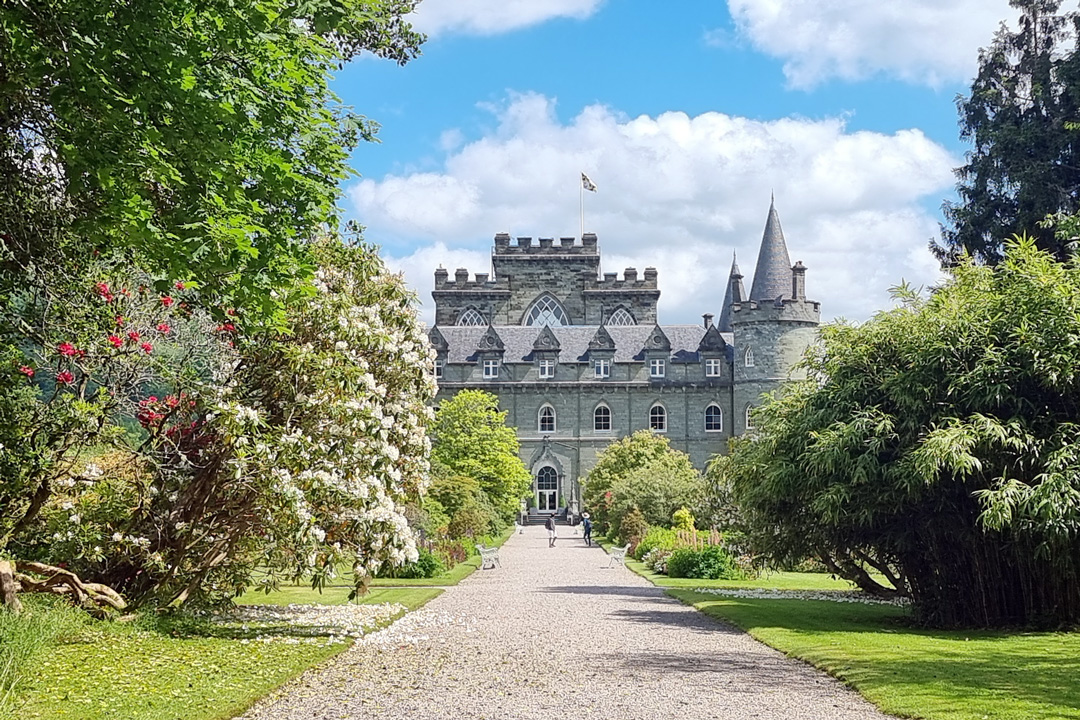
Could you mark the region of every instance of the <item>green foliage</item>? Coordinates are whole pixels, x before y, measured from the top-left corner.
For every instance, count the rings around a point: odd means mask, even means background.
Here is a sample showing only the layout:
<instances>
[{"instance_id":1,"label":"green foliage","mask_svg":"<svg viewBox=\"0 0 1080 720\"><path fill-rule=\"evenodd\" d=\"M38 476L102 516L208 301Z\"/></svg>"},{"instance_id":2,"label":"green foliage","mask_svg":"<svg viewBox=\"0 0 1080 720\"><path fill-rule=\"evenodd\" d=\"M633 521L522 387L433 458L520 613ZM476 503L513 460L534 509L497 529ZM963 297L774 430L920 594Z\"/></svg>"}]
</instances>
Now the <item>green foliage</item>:
<instances>
[{"instance_id":1,"label":"green foliage","mask_svg":"<svg viewBox=\"0 0 1080 720\"><path fill-rule=\"evenodd\" d=\"M738 568L735 561L724 547L716 545L708 545L701 548L680 547L673 550L667 560L667 574L674 578L717 579L737 579L744 576Z\"/></svg>"},{"instance_id":2,"label":"green foliage","mask_svg":"<svg viewBox=\"0 0 1080 720\"><path fill-rule=\"evenodd\" d=\"M686 506L696 507L700 505L705 491L704 482L700 474L692 465L687 454L668 448L664 454L645 465L631 470L625 475L614 480L606 493L608 516L613 526L620 535L626 536L621 526L627 514L635 509L641 512L646 522L651 525L662 525L668 523L677 510Z\"/></svg>"},{"instance_id":3,"label":"green foliage","mask_svg":"<svg viewBox=\"0 0 1080 720\"><path fill-rule=\"evenodd\" d=\"M433 552L425 548L419 548L417 561L407 563L399 567L390 566L378 573L376 577L385 578L420 579L431 578L445 571L446 567L441 559Z\"/></svg>"},{"instance_id":4,"label":"green foliage","mask_svg":"<svg viewBox=\"0 0 1080 720\"><path fill-rule=\"evenodd\" d=\"M25 600L23 613L16 615L0 607L0 714L6 716L10 712L14 717L14 700L25 683L30 680L36 663L62 638L73 634L86 624L89 617L57 598L36 597Z\"/></svg>"},{"instance_id":5,"label":"green foliage","mask_svg":"<svg viewBox=\"0 0 1080 720\"><path fill-rule=\"evenodd\" d=\"M486 507L477 501L474 500L461 505L457 511L452 515L448 528L448 534L451 539L474 538L480 538L498 530L494 526L497 522L497 517L490 507Z\"/></svg>"},{"instance_id":6,"label":"green foliage","mask_svg":"<svg viewBox=\"0 0 1080 720\"><path fill-rule=\"evenodd\" d=\"M613 527L610 512L612 498L609 492L614 481L625 476L635 469L642 467L670 452L667 438L647 430L641 430L610 444L599 454L596 464L582 482L582 492L585 509L589 510L599 533L606 533ZM657 524L662 524L667 521L666 517Z\"/></svg>"},{"instance_id":7,"label":"green foliage","mask_svg":"<svg viewBox=\"0 0 1080 720\"><path fill-rule=\"evenodd\" d=\"M633 508L621 517L617 535L620 543L629 543L631 553L635 550L637 545L644 536L648 529L648 524L644 516L639 509Z\"/></svg>"},{"instance_id":8,"label":"green foliage","mask_svg":"<svg viewBox=\"0 0 1080 720\"><path fill-rule=\"evenodd\" d=\"M530 487L531 476L519 457L519 445L514 428L506 426L506 413L498 411L498 401L495 395L480 390L463 390L441 404L431 429L432 443L432 459L445 467L450 474L475 480L494 506L503 521L509 522L519 508L520 499L526 495ZM444 497L441 501L445 504L450 500Z\"/></svg>"},{"instance_id":9,"label":"green foliage","mask_svg":"<svg viewBox=\"0 0 1080 720\"><path fill-rule=\"evenodd\" d=\"M82 251L124 249L163 278L160 291L177 279L194 281L211 303L246 308L251 319L280 317L281 306L315 269L304 244L326 227L337 227L339 184L349 173L347 159L359 140L372 138L376 126L342 105L330 89L331 75L364 50L403 63L417 54L421 40L402 19L416 4L410 0L267 0L257 3L193 2L189 0L146 0L126 4L49 0L45 2L8 2L0 6L0 64L5 70L0 92L0 201L4 248L16 264L26 267L56 251L66 235L77 234Z\"/></svg>"},{"instance_id":10,"label":"green foliage","mask_svg":"<svg viewBox=\"0 0 1080 720\"><path fill-rule=\"evenodd\" d=\"M694 531L695 527L695 520L694 516L687 507L683 506L672 514L672 529L677 530Z\"/></svg>"},{"instance_id":11,"label":"green foliage","mask_svg":"<svg viewBox=\"0 0 1080 720\"><path fill-rule=\"evenodd\" d=\"M1022 12L1017 30L999 29L990 46L980 51L979 68L969 96L957 99L962 138L973 143L965 165L957 169L959 203L945 202L942 244L931 246L946 264L953 264L964 251L981 261L995 263L1002 259L1002 240L1020 232L1036 236L1038 246L1065 260L1069 235L1056 234L1053 227L1039 225L1048 214L1077 212L1080 186L1080 151L1075 124L1080 114L1080 55L1071 42L1080 24L1080 15L1076 11L1060 12L1061 0L1011 0L1010 4Z\"/></svg>"},{"instance_id":12,"label":"green foliage","mask_svg":"<svg viewBox=\"0 0 1080 720\"><path fill-rule=\"evenodd\" d=\"M652 525L647 530L635 549L633 556L636 559L640 560L650 551L654 549L671 550L675 548L678 542L677 533L676 529L671 529L660 526Z\"/></svg>"},{"instance_id":13,"label":"green foliage","mask_svg":"<svg viewBox=\"0 0 1080 720\"><path fill-rule=\"evenodd\" d=\"M431 482L427 490L428 497L436 500L447 513L452 515L466 503L479 501L483 491L478 480L470 476L452 473L446 466L434 459L431 468Z\"/></svg>"},{"instance_id":14,"label":"green foliage","mask_svg":"<svg viewBox=\"0 0 1080 720\"><path fill-rule=\"evenodd\" d=\"M829 568L871 590L883 591L866 570L881 571L893 586L909 592L920 620L938 625L980 625L1078 622L1080 613L1080 426L1075 422L1080 401L1080 264L1059 264L1027 239L1009 244L1004 261L996 268L966 264L957 268L953 279L924 301L902 292L903 305L860 326L839 323L822 328L823 344L808 362L810 378L762 407L755 433L735 441L727 477L755 546L775 562L794 564L809 555L819 555Z\"/></svg>"}]
</instances>

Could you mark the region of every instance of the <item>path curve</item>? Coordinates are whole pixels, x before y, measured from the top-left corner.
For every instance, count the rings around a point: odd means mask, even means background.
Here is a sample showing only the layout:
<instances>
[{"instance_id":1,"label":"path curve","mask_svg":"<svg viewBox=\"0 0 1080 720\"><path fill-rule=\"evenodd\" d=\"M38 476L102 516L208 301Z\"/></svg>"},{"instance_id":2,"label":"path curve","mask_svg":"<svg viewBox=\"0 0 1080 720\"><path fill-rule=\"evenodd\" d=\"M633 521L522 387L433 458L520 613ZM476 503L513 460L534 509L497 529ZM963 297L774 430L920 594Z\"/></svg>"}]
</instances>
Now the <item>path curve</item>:
<instances>
[{"instance_id":1,"label":"path curve","mask_svg":"<svg viewBox=\"0 0 1080 720\"><path fill-rule=\"evenodd\" d=\"M502 569L478 572L391 627L362 639L324 668L306 674L244 715L245 720L365 720L369 718L412 720L523 720L559 718L601 718L605 720L783 719L882 720L889 718L842 684L799 661L792 660L746 635L664 595L663 591L622 567L607 568L608 556L597 547L586 548L579 537L564 537L550 550L542 527L529 527L502 546Z\"/></svg>"}]
</instances>

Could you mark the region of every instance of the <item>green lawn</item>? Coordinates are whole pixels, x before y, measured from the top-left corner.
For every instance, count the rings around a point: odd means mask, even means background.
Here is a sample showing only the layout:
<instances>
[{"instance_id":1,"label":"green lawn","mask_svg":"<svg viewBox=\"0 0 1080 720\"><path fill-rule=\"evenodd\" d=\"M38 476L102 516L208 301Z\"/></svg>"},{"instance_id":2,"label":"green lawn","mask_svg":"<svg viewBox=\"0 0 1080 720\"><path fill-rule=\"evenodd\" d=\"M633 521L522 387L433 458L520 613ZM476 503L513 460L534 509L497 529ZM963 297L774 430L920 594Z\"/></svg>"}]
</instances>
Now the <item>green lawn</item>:
<instances>
[{"instance_id":1,"label":"green lawn","mask_svg":"<svg viewBox=\"0 0 1080 720\"><path fill-rule=\"evenodd\" d=\"M849 582L824 573L807 573L774 571L763 573L757 578L742 580L710 580L683 578L674 578L652 572L642 563L629 558L625 561L627 567L660 587L675 588L696 588L700 587L721 588L759 588L793 590L852 590L856 587Z\"/></svg>"},{"instance_id":2,"label":"green lawn","mask_svg":"<svg viewBox=\"0 0 1080 720\"><path fill-rule=\"evenodd\" d=\"M891 606L795 600L735 599L671 588L668 594L741 628L766 644L818 666L849 684L888 713L931 720L1080 720L1080 633L1043 633L921 630L908 627L905 610Z\"/></svg>"},{"instance_id":3,"label":"green lawn","mask_svg":"<svg viewBox=\"0 0 1080 720\"><path fill-rule=\"evenodd\" d=\"M400 586L418 587L429 586L451 586L456 585L462 580L480 567L480 556L475 556L432 578L420 579L409 579L377 578L371 581L371 587ZM494 546L501 546L514 534L514 526L505 529L491 541Z\"/></svg>"},{"instance_id":4,"label":"green lawn","mask_svg":"<svg viewBox=\"0 0 1080 720\"><path fill-rule=\"evenodd\" d=\"M351 587L338 586L325 588L321 593L306 586L284 586L268 594L257 590L250 590L235 601L242 605L269 605L314 604L337 605L347 603ZM352 602L359 604L401 603L411 610L416 609L442 593L443 589L426 587L416 588L375 588Z\"/></svg>"}]
</instances>

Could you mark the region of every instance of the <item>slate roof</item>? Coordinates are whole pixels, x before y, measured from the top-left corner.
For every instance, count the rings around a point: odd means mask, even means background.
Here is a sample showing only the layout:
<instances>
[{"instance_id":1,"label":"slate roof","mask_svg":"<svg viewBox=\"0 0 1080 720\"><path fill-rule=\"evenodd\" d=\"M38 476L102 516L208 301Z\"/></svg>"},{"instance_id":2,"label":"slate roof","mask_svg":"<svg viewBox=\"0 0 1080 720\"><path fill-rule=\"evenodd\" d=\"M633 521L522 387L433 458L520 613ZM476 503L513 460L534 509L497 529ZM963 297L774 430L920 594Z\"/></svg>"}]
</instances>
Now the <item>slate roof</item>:
<instances>
[{"instance_id":1,"label":"slate roof","mask_svg":"<svg viewBox=\"0 0 1080 720\"><path fill-rule=\"evenodd\" d=\"M771 302L781 297L790 298L792 284L791 263L775 204L771 203L755 270L749 299L759 302Z\"/></svg>"},{"instance_id":2,"label":"slate roof","mask_svg":"<svg viewBox=\"0 0 1080 720\"><path fill-rule=\"evenodd\" d=\"M732 308L733 300L732 287L733 279L737 276L741 275L734 252L731 269L727 280L725 294L719 319L716 325L719 330L724 333L728 333L733 332L732 320Z\"/></svg>"},{"instance_id":3,"label":"slate roof","mask_svg":"<svg viewBox=\"0 0 1080 720\"><path fill-rule=\"evenodd\" d=\"M475 363L478 344L489 328L474 326L450 326L438 328L448 344L447 363ZM533 345L543 328L525 326L496 326L494 329L505 348L503 362L532 362ZM642 351L655 326L639 325L609 327L605 328L615 342L614 362L642 361L644 357ZM701 325L663 325L662 329L671 345L671 358L673 362L695 363L700 361L696 351L707 330ZM594 326L567 326L551 328L561 347L560 362L587 361L589 344L599 327ZM734 342L731 333L720 333L729 346Z\"/></svg>"}]
</instances>

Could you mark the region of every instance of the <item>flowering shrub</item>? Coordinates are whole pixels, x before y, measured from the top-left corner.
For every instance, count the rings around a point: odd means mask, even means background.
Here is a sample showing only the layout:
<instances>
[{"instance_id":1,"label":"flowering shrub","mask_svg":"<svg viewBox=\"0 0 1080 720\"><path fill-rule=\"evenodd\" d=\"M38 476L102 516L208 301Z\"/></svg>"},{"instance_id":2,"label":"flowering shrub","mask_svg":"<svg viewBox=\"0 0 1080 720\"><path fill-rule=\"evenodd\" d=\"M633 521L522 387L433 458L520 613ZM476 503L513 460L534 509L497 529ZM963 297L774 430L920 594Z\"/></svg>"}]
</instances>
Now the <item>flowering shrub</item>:
<instances>
[{"instance_id":1,"label":"flowering shrub","mask_svg":"<svg viewBox=\"0 0 1080 720\"><path fill-rule=\"evenodd\" d=\"M744 577L734 559L726 549L717 545L709 545L699 549L684 547L673 550L667 560L667 573L672 577L678 577L705 579L736 579Z\"/></svg>"},{"instance_id":2,"label":"flowering shrub","mask_svg":"<svg viewBox=\"0 0 1080 720\"><path fill-rule=\"evenodd\" d=\"M657 573L664 574L668 574L668 561L674 551L667 548L654 547L645 553L641 559L644 564L651 570Z\"/></svg>"}]
</instances>

